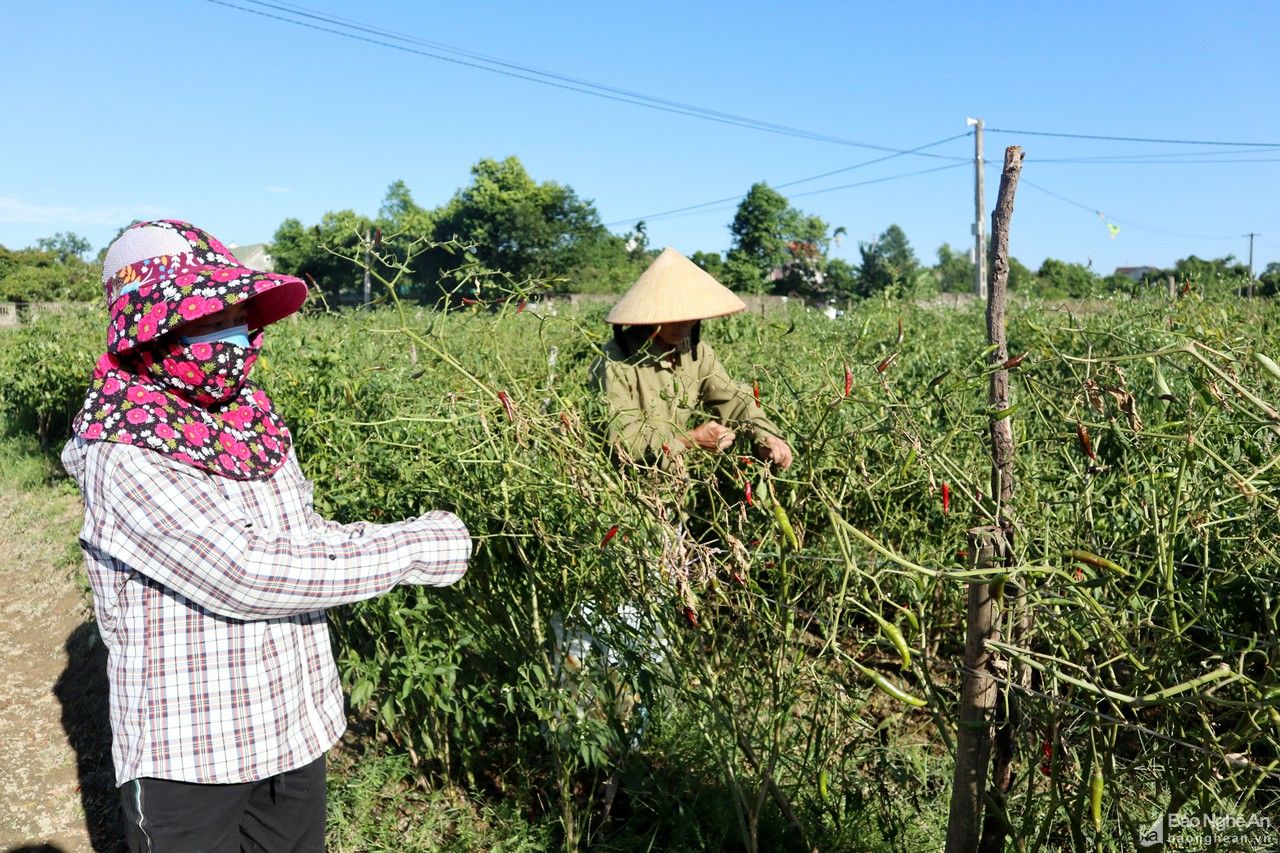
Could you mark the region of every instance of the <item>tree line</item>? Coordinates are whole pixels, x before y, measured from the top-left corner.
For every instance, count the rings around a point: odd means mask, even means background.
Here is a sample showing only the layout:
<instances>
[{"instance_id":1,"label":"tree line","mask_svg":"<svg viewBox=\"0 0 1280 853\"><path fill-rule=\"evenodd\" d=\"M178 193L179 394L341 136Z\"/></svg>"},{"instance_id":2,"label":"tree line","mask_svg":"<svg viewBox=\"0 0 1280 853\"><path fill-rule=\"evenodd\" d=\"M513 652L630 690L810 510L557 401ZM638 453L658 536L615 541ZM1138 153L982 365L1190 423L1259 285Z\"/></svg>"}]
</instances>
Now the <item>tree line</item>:
<instances>
[{"instance_id":1,"label":"tree line","mask_svg":"<svg viewBox=\"0 0 1280 853\"><path fill-rule=\"evenodd\" d=\"M643 220L621 235L604 226L594 203L564 184L533 179L517 157L482 159L471 168L471 182L433 209L418 204L402 179L390 184L376 216L344 210L326 212L314 225L289 217L275 230L270 247L277 271L307 277L331 305L362 302L365 264L408 265L413 273L399 278L399 297L433 303L446 294L476 296L493 280L545 282L558 292L618 293L628 287L655 255ZM783 194L761 182L750 187L731 219L729 250L696 250L690 259L731 288L742 293L796 296L823 305L888 293L919 298L946 292L973 292L974 267L969 251L942 244L932 265L921 263L902 228L894 223L871 241L859 241L856 264L831 254L847 237L847 232L793 206ZM1137 281L1120 274L1100 275L1087 265L1047 258L1036 271L1010 258L1010 288L1030 296L1080 298L1163 285L1169 277L1198 286L1247 281L1249 268L1231 256L1208 260L1192 255L1168 269L1146 268ZM89 242L72 233L59 233L18 251L0 247L0 301L77 301L101 298L95 266L101 264L105 248L91 262ZM1258 277L1254 292L1265 297L1280 293L1280 263L1272 263ZM378 250L367 260L364 252L376 241Z\"/></svg>"}]
</instances>

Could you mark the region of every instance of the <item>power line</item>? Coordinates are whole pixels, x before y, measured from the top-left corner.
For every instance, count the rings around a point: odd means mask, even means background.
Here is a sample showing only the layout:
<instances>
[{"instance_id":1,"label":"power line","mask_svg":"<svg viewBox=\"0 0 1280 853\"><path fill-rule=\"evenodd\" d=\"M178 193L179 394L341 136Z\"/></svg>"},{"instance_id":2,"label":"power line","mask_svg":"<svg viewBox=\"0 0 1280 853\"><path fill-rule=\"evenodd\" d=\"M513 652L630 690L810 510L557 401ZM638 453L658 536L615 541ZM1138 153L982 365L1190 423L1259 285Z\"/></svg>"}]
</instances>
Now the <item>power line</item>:
<instances>
[{"instance_id":1,"label":"power line","mask_svg":"<svg viewBox=\"0 0 1280 853\"><path fill-rule=\"evenodd\" d=\"M887 156L780 185L786 187L906 155L966 162L962 159L928 153L924 149L957 137L913 149L904 149L854 140L649 95L527 65L374 26L358 20L333 16L290 3L261 0L210 0L206 2L291 25L513 78L626 104L732 126L810 140L887 152ZM987 128L988 132L1078 139L1244 148L1251 150L1243 153L1267 153L1280 149L1280 143L1173 139ZM1095 158L1047 158L1038 162L1072 162L1154 164L1276 162L1271 158L1181 161L1156 159L1170 155L1158 154ZM738 199L730 197L637 218L660 219L706 209ZM944 170L949 166L796 194L805 195L829 192ZM1184 239L1232 239L1227 237L1203 237L1167 232L1132 223L1123 223L1135 228ZM1068 202L1089 209L1040 187L1035 187ZM1188 156L1200 156L1231 152L1195 152ZM617 224L636 220L620 220Z\"/></svg>"},{"instance_id":2,"label":"power line","mask_svg":"<svg viewBox=\"0 0 1280 853\"><path fill-rule=\"evenodd\" d=\"M1058 132L1053 132L986 128L987 132L1012 134L1028 136L1040 136L1092 140L1158 143L1162 144L1207 145L1280 149L1280 142L1254 142L1193 140L1160 138L1116 136Z\"/></svg>"},{"instance_id":3,"label":"power line","mask_svg":"<svg viewBox=\"0 0 1280 853\"><path fill-rule=\"evenodd\" d=\"M795 198L835 191L854 188L964 167L969 163L953 163L947 165L848 184L791 194L790 198ZM720 201L731 201L735 203L713 207L708 207L721 202L713 202L635 219L616 220L610 223L605 223L607 227L636 222L642 219L647 222L659 219L667 219L699 213L714 212L736 208L742 197L741 195Z\"/></svg>"},{"instance_id":4,"label":"power line","mask_svg":"<svg viewBox=\"0 0 1280 853\"><path fill-rule=\"evenodd\" d=\"M966 132L914 148L865 161L845 167L782 183L773 185L773 189L782 189L883 162L909 154L913 154L968 136ZM610 227L632 223L642 220L651 221L732 202L735 204L743 198L742 194L736 195L637 217L630 217L603 224ZM957 161L958 166L968 163L968 158L958 157L946 157Z\"/></svg>"},{"instance_id":5,"label":"power line","mask_svg":"<svg viewBox=\"0 0 1280 853\"><path fill-rule=\"evenodd\" d=\"M1167 158L1189 158L1223 156L1240 157L1247 154L1264 153L1276 154L1276 149L1263 147L1238 150L1222 151L1218 150L1208 151L1190 151L1182 150L1170 152L1149 152L1133 154L1118 154L1069 157L1035 158L1036 163L1079 163L1120 161L1143 162L1149 160L1153 162L1165 162ZM1255 162L1249 160L1233 159L1223 162ZM1198 160L1189 160L1185 162L1202 162Z\"/></svg>"},{"instance_id":6,"label":"power line","mask_svg":"<svg viewBox=\"0 0 1280 853\"><path fill-rule=\"evenodd\" d=\"M1216 240L1233 240L1238 239L1239 235L1194 235L1160 230L1125 220L1107 216L1098 209L1076 201L1021 177L1020 182L1066 203L1099 216L1106 220L1133 228L1157 234L1183 239Z\"/></svg>"},{"instance_id":7,"label":"power line","mask_svg":"<svg viewBox=\"0 0 1280 853\"><path fill-rule=\"evenodd\" d=\"M816 141L901 154L909 152L894 147L853 140L656 97L535 68L434 42L415 38L347 19L332 17L306 8L254 0L239 0L263 8L257 9L224 0L205 0L210 3L300 27L505 76L614 101L724 124ZM420 47L398 44L393 41L407 42ZM262 9L271 9L285 14L274 14ZM920 153L922 157L938 156Z\"/></svg>"},{"instance_id":8,"label":"power line","mask_svg":"<svg viewBox=\"0 0 1280 853\"><path fill-rule=\"evenodd\" d=\"M970 165L970 162L960 162L937 167L853 183L792 194L792 198L819 194L834 191L859 187L943 171Z\"/></svg>"},{"instance_id":9,"label":"power line","mask_svg":"<svg viewBox=\"0 0 1280 853\"><path fill-rule=\"evenodd\" d=\"M1185 160L1129 159L1114 157L1112 158L1057 158L1035 159L1036 164L1077 164L1100 165L1110 164L1127 165L1192 165L1215 164L1255 163L1269 163L1280 162L1280 157L1264 158L1236 158L1212 160Z\"/></svg>"}]
</instances>

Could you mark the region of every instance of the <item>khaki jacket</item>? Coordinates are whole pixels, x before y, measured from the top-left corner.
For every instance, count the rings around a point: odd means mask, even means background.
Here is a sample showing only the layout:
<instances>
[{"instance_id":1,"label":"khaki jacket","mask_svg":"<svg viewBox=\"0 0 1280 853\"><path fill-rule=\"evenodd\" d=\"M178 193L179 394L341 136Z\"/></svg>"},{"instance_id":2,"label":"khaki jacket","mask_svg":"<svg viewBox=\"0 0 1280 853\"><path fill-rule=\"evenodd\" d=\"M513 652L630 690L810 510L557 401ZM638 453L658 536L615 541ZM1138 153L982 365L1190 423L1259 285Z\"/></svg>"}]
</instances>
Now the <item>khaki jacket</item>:
<instances>
[{"instance_id":1,"label":"khaki jacket","mask_svg":"<svg viewBox=\"0 0 1280 853\"><path fill-rule=\"evenodd\" d=\"M658 355L646 344L628 358L614 340L605 345L605 358L597 360L591 371L592 386L603 395L608 410L607 437L633 459L665 466L668 460L689 448L676 438L701 421L691 423L696 411L703 410L720 423L749 437L756 445L762 443L766 434L781 435L756 402L751 388L731 379L709 344L699 341L696 360L689 352Z\"/></svg>"}]
</instances>

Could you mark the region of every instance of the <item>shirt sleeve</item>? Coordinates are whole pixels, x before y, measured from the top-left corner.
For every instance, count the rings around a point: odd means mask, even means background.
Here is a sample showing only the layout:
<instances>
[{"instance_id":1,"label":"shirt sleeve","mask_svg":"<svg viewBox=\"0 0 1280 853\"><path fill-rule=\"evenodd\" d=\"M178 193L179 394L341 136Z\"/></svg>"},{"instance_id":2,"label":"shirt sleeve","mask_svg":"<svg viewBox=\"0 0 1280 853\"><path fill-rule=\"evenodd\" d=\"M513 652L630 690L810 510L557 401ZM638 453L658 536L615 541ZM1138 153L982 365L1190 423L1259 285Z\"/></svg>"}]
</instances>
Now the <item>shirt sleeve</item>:
<instances>
[{"instance_id":1,"label":"shirt sleeve","mask_svg":"<svg viewBox=\"0 0 1280 853\"><path fill-rule=\"evenodd\" d=\"M111 498L106 507L112 521L107 550L111 556L213 613L240 620L270 619L311 612L376 596L403 582L444 586L464 575L472 544L465 524L448 512L432 512L417 519L390 525L329 526L312 524L301 530L260 529L223 495L212 476L186 465L155 464L146 458L149 452L124 449L111 457Z\"/></svg>"},{"instance_id":2,"label":"shirt sleeve","mask_svg":"<svg viewBox=\"0 0 1280 853\"><path fill-rule=\"evenodd\" d=\"M673 420L656 417L646 410L643 404L644 391L638 371L631 365L609 359L603 359L594 366L592 383L603 396L607 415L607 438L623 450L631 459L662 463L668 454L679 454L687 445L675 439L678 431Z\"/></svg>"},{"instance_id":3,"label":"shirt sleeve","mask_svg":"<svg viewBox=\"0 0 1280 853\"><path fill-rule=\"evenodd\" d=\"M732 379L710 346L700 344L699 359L701 379L700 398L702 405L715 415L716 420L729 427L739 429L745 427L750 431L753 442L762 443L766 434L781 438L779 428L768 419L760 405L756 402L751 388Z\"/></svg>"}]
</instances>

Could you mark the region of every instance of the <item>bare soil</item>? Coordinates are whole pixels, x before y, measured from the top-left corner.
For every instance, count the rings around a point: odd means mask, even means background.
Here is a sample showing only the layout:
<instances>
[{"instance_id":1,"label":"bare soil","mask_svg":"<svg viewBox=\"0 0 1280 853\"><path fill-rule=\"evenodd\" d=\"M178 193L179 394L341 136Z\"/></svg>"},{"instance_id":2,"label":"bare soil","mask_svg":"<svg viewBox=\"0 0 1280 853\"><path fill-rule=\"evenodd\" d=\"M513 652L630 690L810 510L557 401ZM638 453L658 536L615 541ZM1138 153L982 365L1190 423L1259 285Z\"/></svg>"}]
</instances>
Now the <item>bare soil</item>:
<instances>
[{"instance_id":1,"label":"bare soil","mask_svg":"<svg viewBox=\"0 0 1280 853\"><path fill-rule=\"evenodd\" d=\"M0 850L10 853L77 853L122 851L118 801L111 764L105 653L94 624L84 586L76 537L83 515L81 500L66 480L22 485L0 477L0 673L0 830Z\"/></svg>"}]
</instances>

